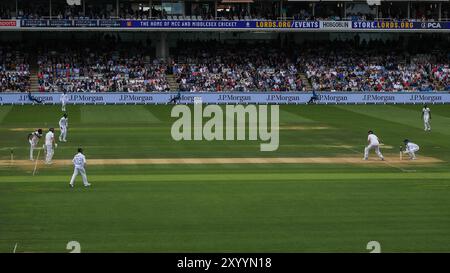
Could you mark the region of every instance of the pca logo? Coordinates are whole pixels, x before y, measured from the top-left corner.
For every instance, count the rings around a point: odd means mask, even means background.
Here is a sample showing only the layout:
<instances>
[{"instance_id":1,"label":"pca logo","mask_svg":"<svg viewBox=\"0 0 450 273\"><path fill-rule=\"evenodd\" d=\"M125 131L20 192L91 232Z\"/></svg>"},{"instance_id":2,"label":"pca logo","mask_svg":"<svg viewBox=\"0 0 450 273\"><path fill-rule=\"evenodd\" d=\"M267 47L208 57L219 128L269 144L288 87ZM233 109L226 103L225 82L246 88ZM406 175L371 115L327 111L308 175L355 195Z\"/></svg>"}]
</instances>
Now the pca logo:
<instances>
[{"instance_id":1,"label":"pca logo","mask_svg":"<svg viewBox=\"0 0 450 273\"><path fill-rule=\"evenodd\" d=\"M422 28L431 29L441 29L442 27L440 23L436 22L429 22L427 23L422 23L421 26Z\"/></svg>"}]
</instances>

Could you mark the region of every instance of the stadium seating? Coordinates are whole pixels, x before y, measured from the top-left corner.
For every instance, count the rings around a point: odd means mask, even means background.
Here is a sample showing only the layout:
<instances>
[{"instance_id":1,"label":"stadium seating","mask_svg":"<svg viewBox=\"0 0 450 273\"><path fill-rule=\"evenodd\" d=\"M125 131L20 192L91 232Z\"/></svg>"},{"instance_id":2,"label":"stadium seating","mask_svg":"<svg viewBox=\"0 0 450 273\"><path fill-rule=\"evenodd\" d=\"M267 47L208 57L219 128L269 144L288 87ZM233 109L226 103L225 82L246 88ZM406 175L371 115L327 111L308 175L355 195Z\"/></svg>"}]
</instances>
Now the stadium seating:
<instances>
[{"instance_id":1,"label":"stadium seating","mask_svg":"<svg viewBox=\"0 0 450 273\"><path fill-rule=\"evenodd\" d=\"M290 57L285 54L282 50L274 49L269 45L260 44L256 45L252 44L224 45L216 42L182 42L184 46L176 49L176 55L174 59L179 61L174 66L174 73L177 77L180 84L180 90L185 91L300 91L305 90L305 85L299 77L298 69Z\"/></svg>"},{"instance_id":2,"label":"stadium seating","mask_svg":"<svg viewBox=\"0 0 450 273\"><path fill-rule=\"evenodd\" d=\"M93 41L82 44L76 43L44 44L39 47L25 48L16 48L9 46L0 46L0 91L30 91L30 77L37 80L39 90L31 90L45 92L133 92L174 91L178 90L190 92L241 91L307 91L313 89L319 91L450 91L450 58L448 42L433 41L434 48L428 48L427 42L411 41L407 49L401 47L399 42L361 41L350 40L327 42L311 41L283 48L277 42L267 43L223 43L215 41L180 41L170 52L171 57L165 61L155 59L149 49L138 42L107 42L93 46ZM35 68L31 71L30 66Z\"/></svg>"},{"instance_id":3,"label":"stadium seating","mask_svg":"<svg viewBox=\"0 0 450 273\"><path fill-rule=\"evenodd\" d=\"M37 59L39 68L38 77L39 84L41 92L54 91L81 92L85 91L98 92L116 91L121 92L164 91L168 91L169 87L166 77L166 65L145 55L145 51L141 51L132 46L128 47L126 43L114 48L98 47L85 47L81 50L75 47L67 47L62 50L47 50L40 53Z\"/></svg>"},{"instance_id":4,"label":"stadium seating","mask_svg":"<svg viewBox=\"0 0 450 273\"><path fill-rule=\"evenodd\" d=\"M383 1L377 10L363 1L354 1L355 3L349 3L345 6L341 3L337 5L332 1L287 1L281 9L277 2L265 1L255 1L251 3L240 4L233 1L221 2L227 6L214 10L214 6L211 2L207 8L191 3L183 5L184 11L178 9L178 13L168 14L164 7L154 5L150 8L143 5L135 5L132 1L121 0L119 11L116 6L109 3L90 3L80 6L68 6L62 1L53 3L51 17L49 13L49 1L39 2L29 1L21 2L16 6L13 1L0 3L0 19L55 19L127 19L140 20L159 19L216 20L244 20L261 19L274 20L278 19L297 20L372 20L376 19L391 20L436 21L440 19L449 18L450 4L445 2L441 6L439 16L437 12L437 5L433 12L426 1L417 1L417 3L408 3L408 1L398 1L394 4L389 1Z\"/></svg>"},{"instance_id":5,"label":"stadium seating","mask_svg":"<svg viewBox=\"0 0 450 273\"><path fill-rule=\"evenodd\" d=\"M309 47L310 49L302 53L299 58L299 62L311 83L313 90L342 91L443 91L449 91L450 77L449 55L444 44L442 50L418 54L410 54L410 52L395 48L395 44L378 45L373 42L357 48L352 47L352 43L326 43L321 46Z\"/></svg>"},{"instance_id":6,"label":"stadium seating","mask_svg":"<svg viewBox=\"0 0 450 273\"><path fill-rule=\"evenodd\" d=\"M3 44L4 45L0 45L0 91L20 91L24 92L29 90L29 86L30 74L29 68L28 59L27 55L16 46Z\"/></svg>"}]
</instances>

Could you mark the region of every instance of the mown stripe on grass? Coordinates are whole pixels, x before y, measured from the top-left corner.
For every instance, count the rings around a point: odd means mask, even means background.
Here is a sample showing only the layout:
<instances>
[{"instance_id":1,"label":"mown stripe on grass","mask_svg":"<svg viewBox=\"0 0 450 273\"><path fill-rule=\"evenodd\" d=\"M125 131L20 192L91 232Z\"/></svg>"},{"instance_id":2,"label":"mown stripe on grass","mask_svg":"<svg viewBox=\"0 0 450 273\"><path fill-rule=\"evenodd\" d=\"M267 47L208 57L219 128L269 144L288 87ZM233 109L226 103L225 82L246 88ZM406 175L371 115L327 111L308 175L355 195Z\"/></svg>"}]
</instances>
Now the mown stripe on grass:
<instances>
[{"instance_id":1,"label":"mown stripe on grass","mask_svg":"<svg viewBox=\"0 0 450 273\"><path fill-rule=\"evenodd\" d=\"M4 119L9 113L12 108L12 106L8 105L10 106L1 106L0 115L0 123L2 123Z\"/></svg>"},{"instance_id":2,"label":"mown stripe on grass","mask_svg":"<svg viewBox=\"0 0 450 273\"><path fill-rule=\"evenodd\" d=\"M348 107L344 105L338 105L336 107L362 115L369 116L373 118L381 119L388 122L396 123L411 127L418 129L423 129L423 123L420 117L421 113L421 107L423 106L418 106L416 110L402 108L396 105L385 105L383 111L380 111L379 107L374 106L360 105L355 105L351 107ZM450 123L450 118L436 114L432 114L433 119L432 122L433 132L438 132L446 135L450 134L450 130L448 126ZM430 107L433 109L433 106Z\"/></svg>"},{"instance_id":3,"label":"mown stripe on grass","mask_svg":"<svg viewBox=\"0 0 450 273\"><path fill-rule=\"evenodd\" d=\"M162 121L145 108L145 105L138 105L132 108L132 111L120 111L120 106L107 105L102 107L100 107L89 105L85 106L80 106L81 114L81 119L82 123L87 124L104 124L113 125L119 123L131 123L129 124L138 123L158 123ZM126 109L130 108L123 108Z\"/></svg>"},{"instance_id":4,"label":"mown stripe on grass","mask_svg":"<svg viewBox=\"0 0 450 273\"><path fill-rule=\"evenodd\" d=\"M450 179L450 173L440 173L435 173L329 173L325 174L317 173L292 173L286 174L282 173L274 174L266 174L262 175L253 173L241 174L172 174L140 175L88 175L88 179L93 182L132 182L173 181L177 182L182 181L230 181L231 183L234 181L295 181L322 180L326 181L331 180L335 181L342 180L350 181L351 180L357 181L366 180L377 180L384 182L389 179L398 180L422 179L425 183L427 180L446 179ZM62 176L10 176L2 176L0 183L24 183L47 182L65 182L71 177L71 172L66 177Z\"/></svg>"}]
</instances>

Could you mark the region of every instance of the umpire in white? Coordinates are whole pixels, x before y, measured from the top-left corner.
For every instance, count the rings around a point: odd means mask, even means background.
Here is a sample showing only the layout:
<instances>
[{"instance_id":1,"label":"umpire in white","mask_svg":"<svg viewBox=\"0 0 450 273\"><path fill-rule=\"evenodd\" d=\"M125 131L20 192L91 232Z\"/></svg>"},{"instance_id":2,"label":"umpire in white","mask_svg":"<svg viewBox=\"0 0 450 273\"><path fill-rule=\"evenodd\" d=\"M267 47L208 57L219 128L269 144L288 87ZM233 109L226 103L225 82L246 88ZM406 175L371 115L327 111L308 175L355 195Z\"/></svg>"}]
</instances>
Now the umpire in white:
<instances>
[{"instance_id":1,"label":"umpire in white","mask_svg":"<svg viewBox=\"0 0 450 273\"><path fill-rule=\"evenodd\" d=\"M80 174L82 177L84 186L87 187L91 186L87 179L85 168L86 160L85 156L84 156L82 148L78 148L78 152L74 157L73 161L74 167L74 172L71 179L70 183L70 187L73 188L74 186L74 182L77 175Z\"/></svg>"}]
</instances>

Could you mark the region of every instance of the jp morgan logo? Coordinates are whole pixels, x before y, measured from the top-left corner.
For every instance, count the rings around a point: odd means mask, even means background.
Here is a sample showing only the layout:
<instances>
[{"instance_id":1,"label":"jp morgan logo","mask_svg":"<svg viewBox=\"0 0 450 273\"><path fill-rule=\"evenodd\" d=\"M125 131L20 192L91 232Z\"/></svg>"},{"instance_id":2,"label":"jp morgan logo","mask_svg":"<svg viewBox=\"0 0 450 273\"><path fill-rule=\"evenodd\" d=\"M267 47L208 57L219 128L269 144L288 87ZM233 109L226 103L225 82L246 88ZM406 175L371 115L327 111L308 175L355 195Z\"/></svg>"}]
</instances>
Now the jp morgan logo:
<instances>
[{"instance_id":1,"label":"jp morgan logo","mask_svg":"<svg viewBox=\"0 0 450 273\"><path fill-rule=\"evenodd\" d=\"M277 94L275 95L267 95L266 100L268 102L284 102L288 101L289 102L296 101L300 101L301 97L297 95L288 95L282 94L284 95Z\"/></svg>"},{"instance_id":2,"label":"jp morgan logo","mask_svg":"<svg viewBox=\"0 0 450 273\"><path fill-rule=\"evenodd\" d=\"M251 99L251 96L245 95L240 95L227 94L223 95L219 95L218 100L219 101L226 101L231 103L232 102L237 102L241 103L252 100Z\"/></svg>"},{"instance_id":3,"label":"jp morgan logo","mask_svg":"<svg viewBox=\"0 0 450 273\"><path fill-rule=\"evenodd\" d=\"M442 96L438 95L430 95L416 94L412 94L410 97L410 101L417 102L430 102L443 101Z\"/></svg>"},{"instance_id":4,"label":"jp morgan logo","mask_svg":"<svg viewBox=\"0 0 450 273\"><path fill-rule=\"evenodd\" d=\"M217 140L221 141L225 140L228 141L245 140L267 142L260 144L260 151L276 151L279 146L279 105L227 105L224 107L217 105L208 105L203 108L203 103L195 103L192 108L186 105L177 105L172 108L171 117L178 118L173 124L171 130L171 136L175 141L179 141L183 140L188 141L199 141L203 140L210 141Z\"/></svg>"},{"instance_id":5,"label":"jp morgan logo","mask_svg":"<svg viewBox=\"0 0 450 273\"><path fill-rule=\"evenodd\" d=\"M43 103L48 102L53 102L54 100L53 96L51 95L35 95L37 96L31 95L35 98L43 102ZM19 101L23 102L30 101L30 99L28 95L24 94L20 94L19 97Z\"/></svg>"},{"instance_id":6,"label":"jp morgan logo","mask_svg":"<svg viewBox=\"0 0 450 273\"><path fill-rule=\"evenodd\" d=\"M421 26L422 28L431 29L442 29L442 27L441 23L435 22L429 22L427 23L422 23Z\"/></svg>"},{"instance_id":7,"label":"jp morgan logo","mask_svg":"<svg viewBox=\"0 0 450 273\"><path fill-rule=\"evenodd\" d=\"M153 97L149 95L137 95L133 94L127 95L129 94L124 94L119 97L119 101L128 102L139 102L144 103L148 101L153 101Z\"/></svg>"},{"instance_id":8,"label":"jp morgan logo","mask_svg":"<svg viewBox=\"0 0 450 273\"><path fill-rule=\"evenodd\" d=\"M319 99L324 102L338 103L344 101L348 101L348 97L345 95L319 95Z\"/></svg>"},{"instance_id":9,"label":"jp morgan logo","mask_svg":"<svg viewBox=\"0 0 450 273\"><path fill-rule=\"evenodd\" d=\"M103 102L104 100L103 96L101 95L93 95L75 94L71 94L69 98L69 101L74 102L83 102L94 103L99 101Z\"/></svg>"},{"instance_id":10,"label":"jp morgan logo","mask_svg":"<svg viewBox=\"0 0 450 273\"><path fill-rule=\"evenodd\" d=\"M391 95L385 95L371 94L367 94L363 96L363 101L370 102L375 102L379 101L386 102L390 101L393 102L395 101L395 96Z\"/></svg>"}]
</instances>

